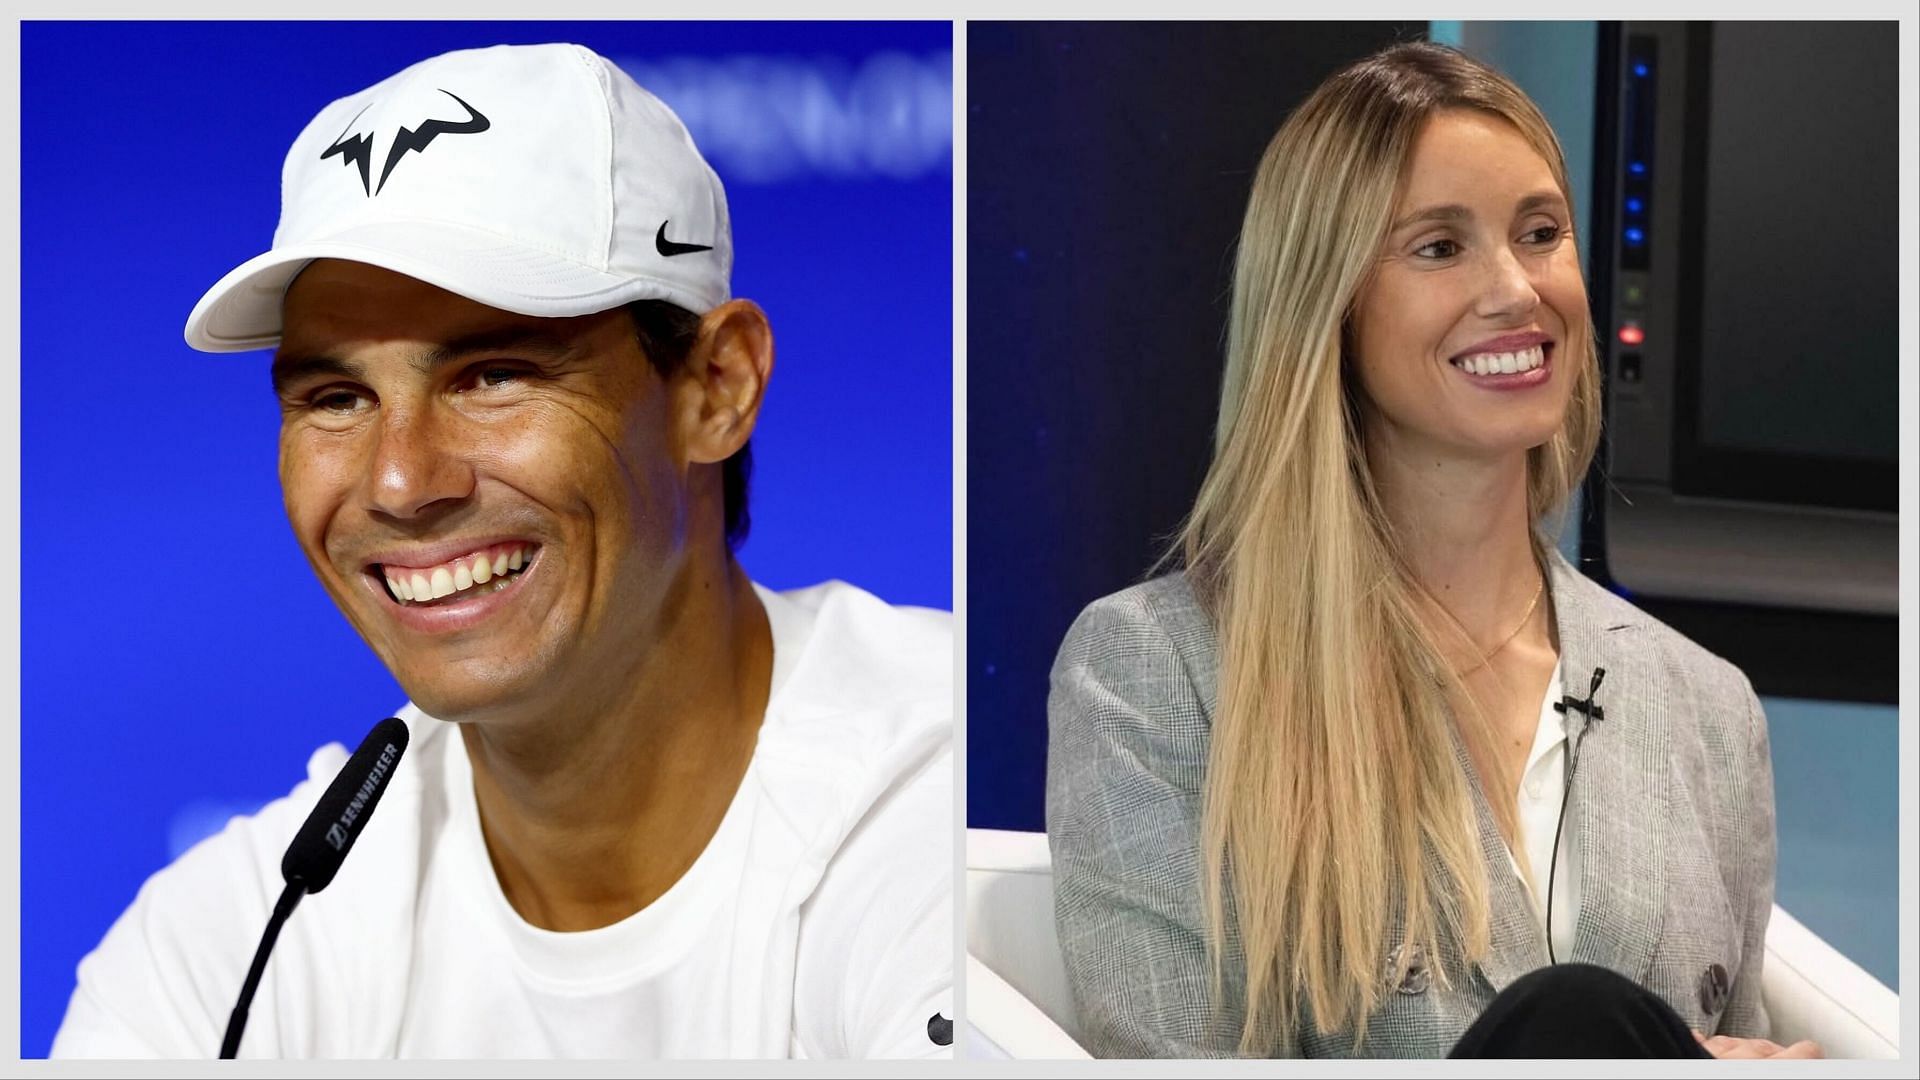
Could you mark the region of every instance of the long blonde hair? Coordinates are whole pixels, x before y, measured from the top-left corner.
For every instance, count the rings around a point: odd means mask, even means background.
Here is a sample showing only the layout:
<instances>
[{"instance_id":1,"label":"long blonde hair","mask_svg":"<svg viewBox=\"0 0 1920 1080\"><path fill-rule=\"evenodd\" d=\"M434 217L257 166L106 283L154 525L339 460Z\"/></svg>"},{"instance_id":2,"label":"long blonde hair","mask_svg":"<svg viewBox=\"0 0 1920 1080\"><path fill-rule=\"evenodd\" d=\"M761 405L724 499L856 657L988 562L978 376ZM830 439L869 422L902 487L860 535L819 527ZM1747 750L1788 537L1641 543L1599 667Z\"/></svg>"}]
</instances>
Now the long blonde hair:
<instances>
[{"instance_id":1,"label":"long blonde hair","mask_svg":"<svg viewBox=\"0 0 1920 1080\"><path fill-rule=\"evenodd\" d=\"M1385 239L1404 167L1426 119L1439 109L1469 108L1507 119L1544 158L1569 206L1573 204L1561 148L1538 108L1507 78L1450 48L1416 42L1392 47L1334 75L1294 112L1267 147L1255 177L1238 247L1214 460L1177 545L1219 631L1220 672L1202 821L1203 884L1217 974L1231 907L1246 960L1244 1052L1268 1051L1298 1023L1303 1003L1323 1034L1352 1029L1357 1049L1387 986L1388 927L1403 919L1405 941L1423 946L1443 981L1443 937L1470 961L1484 956L1489 941L1489 883L1472 810L1472 777L1455 755L1455 730L1479 762L1497 762L1485 720L1455 716L1446 701L1465 691L1417 608L1418 588L1393 542L1362 448L1360 392L1342 349L1347 323ZM1563 356L1574 376L1563 427L1527 455L1527 494L1535 555L1544 565L1546 516L1560 509L1588 467L1600 432L1600 390L1593 331L1584 311L1572 314ZM1490 798L1497 825L1511 840L1516 812L1506 799ZM1490 792L1515 778L1485 777Z\"/></svg>"}]
</instances>

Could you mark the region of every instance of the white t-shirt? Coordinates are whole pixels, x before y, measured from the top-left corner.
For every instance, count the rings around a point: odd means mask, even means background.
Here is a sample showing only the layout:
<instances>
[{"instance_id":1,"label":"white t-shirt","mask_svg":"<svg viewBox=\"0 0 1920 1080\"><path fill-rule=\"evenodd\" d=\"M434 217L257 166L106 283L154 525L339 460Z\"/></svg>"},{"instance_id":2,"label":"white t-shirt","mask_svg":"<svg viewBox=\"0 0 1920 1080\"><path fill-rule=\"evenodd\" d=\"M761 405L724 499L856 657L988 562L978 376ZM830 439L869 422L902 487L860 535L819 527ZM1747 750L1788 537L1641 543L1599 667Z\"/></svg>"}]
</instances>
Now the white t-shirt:
<instances>
[{"instance_id":1,"label":"white t-shirt","mask_svg":"<svg viewBox=\"0 0 1920 1080\"><path fill-rule=\"evenodd\" d=\"M953 928L951 617L944 612L894 607L837 581L784 595L758 590L771 622L775 656L769 704L749 768L714 837L686 874L655 902L614 926L570 934L530 926L506 902L483 845L464 742L450 725L406 708L412 742L373 818L329 888L302 901L282 932L252 1006L239 1057L597 1057L601 1058L949 1056L927 1030L935 1013L951 1019ZM213 1057L282 881L278 864L291 837L348 755L337 743L313 754L306 781L250 818L240 818L149 879L97 949L84 959L53 1057Z\"/></svg>"}]
</instances>

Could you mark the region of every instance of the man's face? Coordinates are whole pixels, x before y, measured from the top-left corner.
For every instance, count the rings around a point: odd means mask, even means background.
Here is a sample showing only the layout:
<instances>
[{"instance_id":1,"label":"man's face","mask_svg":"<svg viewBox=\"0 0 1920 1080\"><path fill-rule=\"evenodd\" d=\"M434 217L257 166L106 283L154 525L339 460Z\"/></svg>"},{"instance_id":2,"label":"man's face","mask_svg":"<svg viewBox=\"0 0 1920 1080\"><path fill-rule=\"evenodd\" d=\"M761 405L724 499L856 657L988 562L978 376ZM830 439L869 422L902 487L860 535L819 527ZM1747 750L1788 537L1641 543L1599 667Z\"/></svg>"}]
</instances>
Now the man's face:
<instances>
[{"instance_id":1,"label":"man's face","mask_svg":"<svg viewBox=\"0 0 1920 1080\"><path fill-rule=\"evenodd\" d=\"M327 591L417 704L439 718L471 720L522 713L608 684L637 666L683 562L689 508L686 459L675 423L677 383L663 381L637 347L629 318L620 310L579 318L543 320L490 308L402 275L358 263L322 260L305 269L287 293L274 379L282 410L280 472L286 507L295 535Z\"/></svg>"}]
</instances>

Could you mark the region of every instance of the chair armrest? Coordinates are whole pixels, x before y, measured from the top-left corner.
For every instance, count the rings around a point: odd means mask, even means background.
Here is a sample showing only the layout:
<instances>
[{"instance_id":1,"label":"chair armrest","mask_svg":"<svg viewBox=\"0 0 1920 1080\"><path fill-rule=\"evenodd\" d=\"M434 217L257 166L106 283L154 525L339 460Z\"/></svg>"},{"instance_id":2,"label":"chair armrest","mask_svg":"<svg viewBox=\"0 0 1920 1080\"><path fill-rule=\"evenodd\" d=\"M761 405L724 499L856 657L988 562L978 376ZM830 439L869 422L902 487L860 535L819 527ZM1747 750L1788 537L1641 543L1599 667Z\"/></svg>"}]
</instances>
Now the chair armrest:
<instances>
[{"instance_id":1,"label":"chair armrest","mask_svg":"<svg viewBox=\"0 0 1920 1080\"><path fill-rule=\"evenodd\" d=\"M1086 1059L1091 1056L1042 1011L970 953L966 957L966 1015L968 1024L993 1045L983 1054L968 1052L967 1057L998 1056L993 1049L1015 1059Z\"/></svg>"},{"instance_id":2,"label":"chair armrest","mask_svg":"<svg viewBox=\"0 0 1920 1080\"><path fill-rule=\"evenodd\" d=\"M1899 1003L1895 993L1776 905L1771 914L1766 943L1767 955L1763 971L1762 995L1772 1023L1772 1039L1783 1044L1809 1038L1819 1043L1829 1058L1897 1059L1899 1055Z\"/></svg>"}]
</instances>

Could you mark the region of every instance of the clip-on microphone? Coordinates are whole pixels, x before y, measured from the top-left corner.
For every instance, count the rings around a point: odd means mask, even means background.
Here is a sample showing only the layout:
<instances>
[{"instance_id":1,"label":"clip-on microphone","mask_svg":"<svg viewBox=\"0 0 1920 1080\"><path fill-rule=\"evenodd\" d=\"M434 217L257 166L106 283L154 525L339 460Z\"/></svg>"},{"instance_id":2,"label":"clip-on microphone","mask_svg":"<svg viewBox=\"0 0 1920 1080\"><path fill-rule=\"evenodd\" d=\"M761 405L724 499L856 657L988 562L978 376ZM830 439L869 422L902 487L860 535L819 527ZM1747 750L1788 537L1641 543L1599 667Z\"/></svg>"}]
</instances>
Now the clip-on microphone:
<instances>
[{"instance_id":1,"label":"clip-on microphone","mask_svg":"<svg viewBox=\"0 0 1920 1080\"><path fill-rule=\"evenodd\" d=\"M1580 745L1590 724L1604 719L1603 708L1593 701L1606 673L1605 667L1595 667L1588 694L1584 701L1565 694L1561 702L1554 703L1553 709L1564 716L1571 708L1587 718L1572 734L1565 773L1562 804L1558 815L1551 857L1546 916L1547 942L1550 963L1557 963L1552 942L1552 910L1554 885L1562 830Z\"/></svg>"},{"instance_id":2,"label":"clip-on microphone","mask_svg":"<svg viewBox=\"0 0 1920 1080\"><path fill-rule=\"evenodd\" d=\"M1603 708L1594 704L1593 699L1605 676L1607 670L1602 667L1595 667L1586 700L1577 699L1570 695L1563 695L1563 700L1552 705L1555 711L1564 715L1569 708L1575 709L1587 717L1589 721L1598 721L1603 719Z\"/></svg>"}]
</instances>

